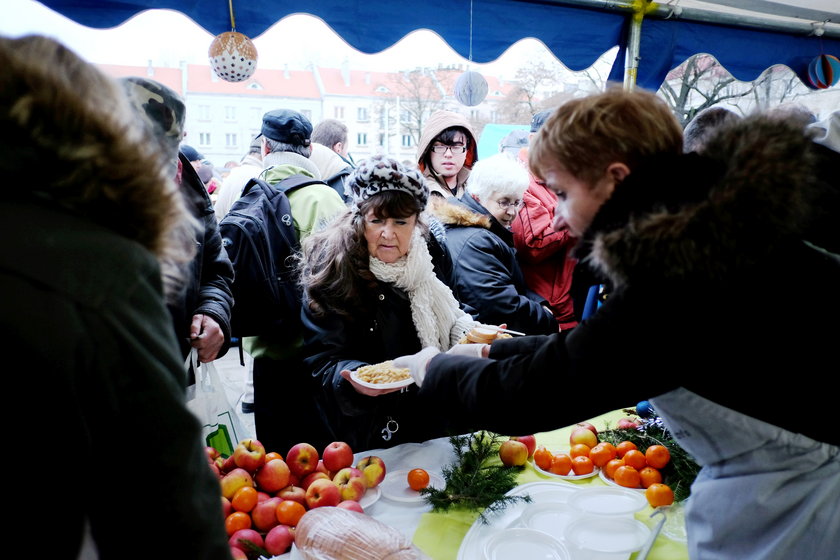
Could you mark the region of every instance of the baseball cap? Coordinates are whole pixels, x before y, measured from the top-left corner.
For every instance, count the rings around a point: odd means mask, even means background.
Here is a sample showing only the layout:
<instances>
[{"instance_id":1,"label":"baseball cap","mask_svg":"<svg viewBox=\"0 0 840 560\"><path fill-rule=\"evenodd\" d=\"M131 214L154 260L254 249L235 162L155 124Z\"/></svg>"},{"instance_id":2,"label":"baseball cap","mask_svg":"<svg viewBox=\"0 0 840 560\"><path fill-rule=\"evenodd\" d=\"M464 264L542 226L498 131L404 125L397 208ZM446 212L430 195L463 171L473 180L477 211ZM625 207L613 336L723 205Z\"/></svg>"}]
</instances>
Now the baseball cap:
<instances>
[{"instance_id":1,"label":"baseball cap","mask_svg":"<svg viewBox=\"0 0 840 560\"><path fill-rule=\"evenodd\" d=\"M311 122L303 115L293 110L283 109L267 112L263 117L261 134L269 139L286 144L308 146L310 143L312 128Z\"/></svg>"}]
</instances>

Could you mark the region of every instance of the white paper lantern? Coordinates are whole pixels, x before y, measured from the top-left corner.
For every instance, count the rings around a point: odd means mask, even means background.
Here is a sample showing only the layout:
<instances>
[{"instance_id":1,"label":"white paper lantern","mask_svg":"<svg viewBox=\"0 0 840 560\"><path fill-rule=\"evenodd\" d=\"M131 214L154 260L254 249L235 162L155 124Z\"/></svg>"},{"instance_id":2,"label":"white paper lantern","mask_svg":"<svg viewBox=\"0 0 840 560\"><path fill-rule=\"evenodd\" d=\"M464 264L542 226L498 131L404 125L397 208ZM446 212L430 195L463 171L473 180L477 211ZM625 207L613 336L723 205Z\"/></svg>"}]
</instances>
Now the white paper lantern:
<instances>
[{"instance_id":1,"label":"white paper lantern","mask_svg":"<svg viewBox=\"0 0 840 560\"><path fill-rule=\"evenodd\" d=\"M468 106L475 106L481 103L487 95L488 91L488 84L480 73L472 71L465 72L457 79L454 90L454 95L461 104Z\"/></svg>"},{"instance_id":2,"label":"white paper lantern","mask_svg":"<svg viewBox=\"0 0 840 560\"><path fill-rule=\"evenodd\" d=\"M252 76L256 69L257 57L257 50L252 41L246 35L236 32L225 32L215 37L210 46L208 53L210 64L217 76L226 81L233 82L240 82L246 80Z\"/></svg>"}]
</instances>

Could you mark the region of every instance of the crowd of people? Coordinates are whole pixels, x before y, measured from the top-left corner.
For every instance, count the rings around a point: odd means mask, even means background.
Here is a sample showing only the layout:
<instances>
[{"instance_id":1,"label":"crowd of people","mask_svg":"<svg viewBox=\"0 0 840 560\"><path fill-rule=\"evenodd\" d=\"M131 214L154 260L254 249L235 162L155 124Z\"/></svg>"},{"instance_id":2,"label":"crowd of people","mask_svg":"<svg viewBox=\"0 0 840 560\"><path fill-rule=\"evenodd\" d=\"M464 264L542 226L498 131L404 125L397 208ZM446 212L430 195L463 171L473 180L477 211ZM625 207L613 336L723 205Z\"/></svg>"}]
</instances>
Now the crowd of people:
<instances>
[{"instance_id":1,"label":"crowd of people","mask_svg":"<svg viewBox=\"0 0 840 560\"><path fill-rule=\"evenodd\" d=\"M612 88L536 114L513 146L479 160L478 135L468 120L453 111L437 111L426 120L414 163L379 155L357 162L348 153L347 126L330 118L314 125L290 107L268 111L242 160L218 175L200 153L183 142L186 105L177 92L146 77L113 80L50 38L0 39L2 168L11 188L0 212L15 241L0 259L0 284L7 294L0 315L1 333L48 382L35 403L46 417L34 437L63 462L74 482L62 514L64 558L95 545L101 557L116 556L126 541L155 551L156 543L128 537L152 517L169 516L184 533L169 548L176 557L228 558L217 485L206 464L198 423L184 406L184 388L195 380L183 361L193 349L202 363L223 357L236 339L235 268L225 249L221 226L253 178L275 187L292 176L313 179L287 196L299 251L291 263L301 311L297 327L269 328L238 341L251 358L256 438L280 452L302 440L321 448L335 440L347 441L354 449L372 449L483 429L509 434L551 430L640 400L650 400L680 444L702 464L687 515L689 554L697 558L831 557L840 545L840 441L828 418L834 393L818 386L829 376L840 331L840 240L836 223L840 205L840 111L819 122L785 110L741 117L719 107L702 113L684 131L664 101L649 92ZM354 370L390 361L409 370L415 384L397 389L374 389L353 379ZM134 505L120 517L113 514L113 489L129 478L135 492L164 498ZM485 344L462 344L471 328L500 326L526 334ZM48 479L53 465L40 459L27 476ZM120 467L91 468L105 447ZM30 387L23 376L12 378L11 394L24 395ZM598 311L583 311L594 286L602 295ZM563 394L589 394L597 381L598 399L563 399Z\"/></svg>"}]
</instances>

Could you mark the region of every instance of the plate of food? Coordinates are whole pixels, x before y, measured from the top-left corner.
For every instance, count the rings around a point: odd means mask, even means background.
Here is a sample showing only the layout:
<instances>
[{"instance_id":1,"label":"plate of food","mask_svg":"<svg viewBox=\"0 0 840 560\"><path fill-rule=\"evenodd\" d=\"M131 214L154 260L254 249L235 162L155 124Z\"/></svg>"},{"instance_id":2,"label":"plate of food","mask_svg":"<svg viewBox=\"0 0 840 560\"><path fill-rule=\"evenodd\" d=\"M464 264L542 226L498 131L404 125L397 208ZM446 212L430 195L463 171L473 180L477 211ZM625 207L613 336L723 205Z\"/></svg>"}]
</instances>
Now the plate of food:
<instances>
[{"instance_id":1,"label":"plate of food","mask_svg":"<svg viewBox=\"0 0 840 560\"><path fill-rule=\"evenodd\" d=\"M410 375L408 368L398 368L393 365L393 361L389 360L381 363L363 366L351 372L351 378L358 384L369 388L378 389L402 388L414 383L413 379Z\"/></svg>"},{"instance_id":2,"label":"plate of food","mask_svg":"<svg viewBox=\"0 0 840 560\"><path fill-rule=\"evenodd\" d=\"M405 503L420 503L424 501L424 495L417 491L409 487L407 478L408 474L411 469L406 469L388 473L380 485L384 497L390 500ZM437 473L428 471L429 477L428 487L442 489L445 485L443 478Z\"/></svg>"},{"instance_id":3,"label":"plate of food","mask_svg":"<svg viewBox=\"0 0 840 560\"><path fill-rule=\"evenodd\" d=\"M593 471L591 473L579 474L580 475L575 474L571 471L566 475L561 475L547 471L539 467L535 462L531 461L531 463L535 470L541 474L547 476L564 480L580 480L590 478L598 475L601 469L597 467L593 467Z\"/></svg>"},{"instance_id":4,"label":"plate of food","mask_svg":"<svg viewBox=\"0 0 840 560\"><path fill-rule=\"evenodd\" d=\"M634 491L644 494L645 490L644 488L630 488L620 485L611 478L607 476L605 471L599 472L599 476L603 481L609 485L627 490Z\"/></svg>"}]
</instances>

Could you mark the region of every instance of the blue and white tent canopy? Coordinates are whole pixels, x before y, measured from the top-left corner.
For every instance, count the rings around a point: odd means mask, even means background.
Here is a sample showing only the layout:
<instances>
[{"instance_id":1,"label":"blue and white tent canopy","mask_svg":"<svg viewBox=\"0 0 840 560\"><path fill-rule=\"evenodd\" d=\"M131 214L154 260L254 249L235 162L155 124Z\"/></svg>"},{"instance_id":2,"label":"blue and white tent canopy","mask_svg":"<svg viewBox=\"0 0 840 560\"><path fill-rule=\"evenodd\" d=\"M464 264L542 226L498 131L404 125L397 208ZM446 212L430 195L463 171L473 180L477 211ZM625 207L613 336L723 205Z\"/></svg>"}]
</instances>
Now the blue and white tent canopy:
<instances>
[{"instance_id":1,"label":"blue and white tent canopy","mask_svg":"<svg viewBox=\"0 0 840 560\"><path fill-rule=\"evenodd\" d=\"M771 65L782 64L804 76L809 62L822 53L840 57L840 0L672 0L668 2L585 0L162 0L40 0L43 5L83 25L98 28L115 27L136 14L148 9L169 9L181 12L214 35L231 30L230 4L234 12L236 30L254 39L288 14L306 13L319 17L355 49L373 54L389 47L411 32L422 28L437 32L457 53L478 63L494 61L517 41L528 37L540 40L571 70L582 70L592 65L603 53L617 45L621 48L610 77L614 80L624 81L628 59L637 85L657 90L668 72L689 57L700 52L711 54L739 80L752 81ZM632 24L643 16L641 27Z\"/></svg>"}]
</instances>

